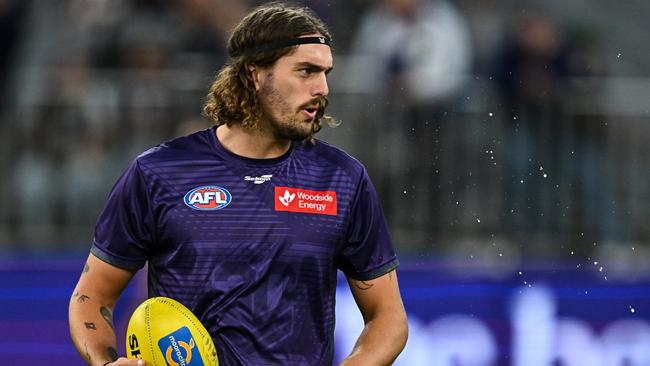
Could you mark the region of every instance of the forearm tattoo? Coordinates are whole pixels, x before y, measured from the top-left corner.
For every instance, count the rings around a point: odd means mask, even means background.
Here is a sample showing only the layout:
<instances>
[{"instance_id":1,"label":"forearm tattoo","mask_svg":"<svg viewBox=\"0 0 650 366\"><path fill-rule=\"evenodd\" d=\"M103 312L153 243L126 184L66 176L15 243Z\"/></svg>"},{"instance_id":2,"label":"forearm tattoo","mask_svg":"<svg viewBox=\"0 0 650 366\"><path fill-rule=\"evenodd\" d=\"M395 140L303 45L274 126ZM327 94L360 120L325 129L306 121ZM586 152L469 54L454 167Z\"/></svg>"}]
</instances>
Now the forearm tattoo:
<instances>
[{"instance_id":1,"label":"forearm tattoo","mask_svg":"<svg viewBox=\"0 0 650 366\"><path fill-rule=\"evenodd\" d=\"M114 362L115 360L116 362L118 358L118 354L115 348L111 347L108 347L107 350L107 354L110 360Z\"/></svg>"},{"instance_id":2,"label":"forearm tattoo","mask_svg":"<svg viewBox=\"0 0 650 366\"><path fill-rule=\"evenodd\" d=\"M103 306L100 308L100 312L102 316L106 321L111 328L112 330L113 328L113 322L112 315L111 311L107 308Z\"/></svg>"},{"instance_id":3,"label":"forearm tattoo","mask_svg":"<svg viewBox=\"0 0 650 366\"><path fill-rule=\"evenodd\" d=\"M89 353L87 344L85 343L84 342L85 358L87 362L90 362L91 358Z\"/></svg>"}]
</instances>

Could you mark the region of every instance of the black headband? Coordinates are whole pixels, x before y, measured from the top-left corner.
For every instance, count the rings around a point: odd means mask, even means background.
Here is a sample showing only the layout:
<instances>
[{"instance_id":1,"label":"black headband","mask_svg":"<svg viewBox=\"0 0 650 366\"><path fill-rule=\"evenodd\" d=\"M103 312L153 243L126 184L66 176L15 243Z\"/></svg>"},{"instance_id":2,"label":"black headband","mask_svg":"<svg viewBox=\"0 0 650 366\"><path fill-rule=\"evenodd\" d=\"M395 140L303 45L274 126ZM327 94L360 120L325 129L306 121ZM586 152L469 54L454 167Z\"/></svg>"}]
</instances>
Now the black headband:
<instances>
[{"instance_id":1,"label":"black headband","mask_svg":"<svg viewBox=\"0 0 650 366\"><path fill-rule=\"evenodd\" d=\"M285 40L281 40L265 44L259 46L244 50L236 54L230 55L234 57L239 56L243 54L252 54L274 50L304 44L321 44L331 46L331 42L330 38L323 36L314 36L310 37L300 37L292 39Z\"/></svg>"}]
</instances>

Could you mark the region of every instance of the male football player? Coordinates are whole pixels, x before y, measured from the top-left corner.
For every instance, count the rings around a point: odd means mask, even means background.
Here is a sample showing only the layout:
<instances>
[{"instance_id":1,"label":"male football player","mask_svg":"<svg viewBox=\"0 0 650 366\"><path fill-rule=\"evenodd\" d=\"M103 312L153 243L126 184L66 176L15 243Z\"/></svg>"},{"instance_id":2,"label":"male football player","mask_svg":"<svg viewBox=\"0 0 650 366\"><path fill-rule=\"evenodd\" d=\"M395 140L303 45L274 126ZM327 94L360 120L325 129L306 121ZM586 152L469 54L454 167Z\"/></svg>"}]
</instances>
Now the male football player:
<instances>
[{"instance_id":1,"label":"male football player","mask_svg":"<svg viewBox=\"0 0 650 366\"><path fill-rule=\"evenodd\" d=\"M397 259L377 194L363 165L339 149L313 138L321 127L328 96L327 74L332 70L331 36L324 23L307 9L274 3L254 9L234 30L228 43L229 60L219 73L210 90L204 112L215 121L215 127L163 143L137 157L116 183L98 220L89 258L71 299L69 319L72 337L79 352L90 365L136 365L136 361L118 356L111 316L115 302L136 271L147 264L149 296L166 296L178 300L194 312L212 335L222 365L332 365L337 270L343 271L366 324L344 365L390 365L406 345L407 321L396 278Z\"/></svg>"}]
</instances>

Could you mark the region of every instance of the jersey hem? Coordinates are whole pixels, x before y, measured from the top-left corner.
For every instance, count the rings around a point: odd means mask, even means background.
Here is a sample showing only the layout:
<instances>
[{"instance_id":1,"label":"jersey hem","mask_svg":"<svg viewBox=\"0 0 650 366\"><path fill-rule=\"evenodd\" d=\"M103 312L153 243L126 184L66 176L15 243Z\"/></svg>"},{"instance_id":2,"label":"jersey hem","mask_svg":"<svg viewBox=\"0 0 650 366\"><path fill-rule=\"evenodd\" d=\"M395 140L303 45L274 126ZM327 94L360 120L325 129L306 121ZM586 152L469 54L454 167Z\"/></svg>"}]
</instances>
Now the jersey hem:
<instances>
[{"instance_id":1,"label":"jersey hem","mask_svg":"<svg viewBox=\"0 0 650 366\"><path fill-rule=\"evenodd\" d=\"M344 272L347 276L353 279L361 281L366 281L375 279L395 269L400 265L399 261L397 256L388 262L372 270L364 272L354 273Z\"/></svg>"},{"instance_id":2,"label":"jersey hem","mask_svg":"<svg viewBox=\"0 0 650 366\"><path fill-rule=\"evenodd\" d=\"M98 258L103 261L114 266L127 270L137 270L141 269L144 265L146 261L135 261L125 260L117 257L109 253L97 246L96 242L93 242L90 252Z\"/></svg>"}]
</instances>

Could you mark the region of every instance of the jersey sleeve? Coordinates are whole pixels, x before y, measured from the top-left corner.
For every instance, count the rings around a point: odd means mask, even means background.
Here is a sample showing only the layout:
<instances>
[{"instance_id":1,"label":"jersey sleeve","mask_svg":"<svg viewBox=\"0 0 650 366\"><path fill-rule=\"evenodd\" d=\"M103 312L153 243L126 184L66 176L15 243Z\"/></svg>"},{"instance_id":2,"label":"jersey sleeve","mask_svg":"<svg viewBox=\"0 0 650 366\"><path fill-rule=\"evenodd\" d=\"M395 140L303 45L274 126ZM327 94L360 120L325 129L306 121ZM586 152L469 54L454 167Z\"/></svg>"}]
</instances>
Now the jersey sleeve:
<instances>
[{"instance_id":1,"label":"jersey sleeve","mask_svg":"<svg viewBox=\"0 0 650 366\"><path fill-rule=\"evenodd\" d=\"M109 196L106 204L96 223L94 239L91 252L100 259L115 266L130 270L136 270L142 267L147 261L154 233L154 220L152 212L152 204L145 180L137 160L135 160L116 182Z\"/></svg>"},{"instance_id":2,"label":"jersey sleeve","mask_svg":"<svg viewBox=\"0 0 650 366\"><path fill-rule=\"evenodd\" d=\"M345 244L339 258L338 267L349 277L359 280L368 280L376 278L391 271L400 265L388 230L388 226L375 189L364 168L350 212L350 223Z\"/></svg>"}]
</instances>

